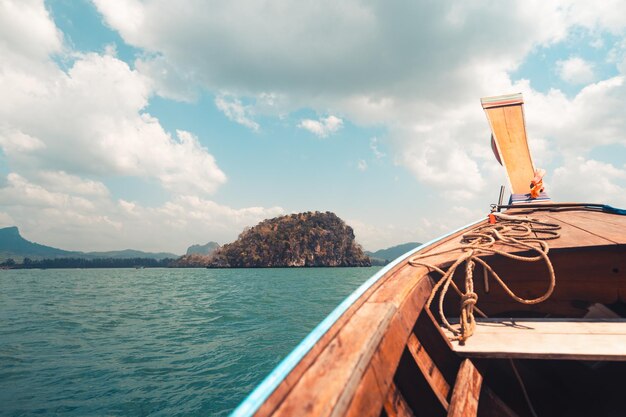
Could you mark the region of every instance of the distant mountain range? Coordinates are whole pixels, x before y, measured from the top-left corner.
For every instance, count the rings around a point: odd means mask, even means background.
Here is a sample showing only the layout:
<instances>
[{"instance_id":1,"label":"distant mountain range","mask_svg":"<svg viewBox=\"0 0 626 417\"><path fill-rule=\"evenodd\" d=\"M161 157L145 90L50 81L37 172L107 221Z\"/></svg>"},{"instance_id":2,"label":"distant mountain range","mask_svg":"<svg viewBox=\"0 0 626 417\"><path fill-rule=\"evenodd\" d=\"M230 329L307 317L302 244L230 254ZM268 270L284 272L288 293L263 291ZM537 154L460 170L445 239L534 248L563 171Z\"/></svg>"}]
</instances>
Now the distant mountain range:
<instances>
[{"instance_id":1,"label":"distant mountain range","mask_svg":"<svg viewBox=\"0 0 626 417\"><path fill-rule=\"evenodd\" d=\"M384 265L413 249L421 245L421 243L415 242L409 242L373 252L365 251L365 254L369 256L372 261L372 265Z\"/></svg>"},{"instance_id":2,"label":"distant mountain range","mask_svg":"<svg viewBox=\"0 0 626 417\"><path fill-rule=\"evenodd\" d=\"M101 252L91 252L69 251L35 243L27 240L22 237L17 227L0 228L0 262L10 258L20 263L24 258L29 258L33 260L65 258L75 258L94 259L105 258L120 259L143 258L150 258L159 260L169 258L178 258L178 255L164 252L154 253L128 249L124 250Z\"/></svg>"}]
</instances>

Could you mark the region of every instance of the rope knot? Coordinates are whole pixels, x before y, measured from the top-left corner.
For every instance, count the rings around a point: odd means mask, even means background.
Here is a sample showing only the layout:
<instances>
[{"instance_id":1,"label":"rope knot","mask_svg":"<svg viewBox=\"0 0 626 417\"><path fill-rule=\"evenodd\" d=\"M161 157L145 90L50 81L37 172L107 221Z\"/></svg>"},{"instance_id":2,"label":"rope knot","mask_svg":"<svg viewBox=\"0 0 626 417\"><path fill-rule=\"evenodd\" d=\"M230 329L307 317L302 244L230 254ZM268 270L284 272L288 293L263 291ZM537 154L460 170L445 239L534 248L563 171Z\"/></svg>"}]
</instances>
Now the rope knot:
<instances>
[{"instance_id":1,"label":"rope knot","mask_svg":"<svg viewBox=\"0 0 626 417\"><path fill-rule=\"evenodd\" d=\"M478 299L478 295L474 292L471 292L463 294L461 301L461 308L464 309L469 309L473 308L474 305L476 305Z\"/></svg>"},{"instance_id":2,"label":"rope knot","mask_svg":"<svg viewBox=\"0 0 626 417\"><path fill-rule=\"evenodd\" d=\"M478 295L474 291L473 273L477 263L482 266L485 292L489 292L488 277L492 277L512 299L523 304L536 304L549 298L555 288L555 276L554 269L548 255L549 247L546 241L560 237L558 230L562 227L558 224L544 222L526 217L514 216L501 213L493 213L498 219L498 224L488 224L479 226L464 234L459 245L450 249L413 256L408 262L412 266L424 266L439 273L443 276L434 286L426 305L428 309L439 291L439 315L444 326L456 336L452 339L464 343L473 333L476 325L474 311L486 318L486 316L477 306ZM481 256L485 255L500 255L513 260L528 262L545 261L549 275L549 283L546 292L537 298L525 299L516 295ZM461 297L460 329L454 329L444 315L444 299L450 287ZM422 261L422 258L459 251L462 253L446 271L435 265ZM465 262L465 291L461 291L453 279L456 269ZM522 256L494 247L495 243L509 247L516 251L535 251L537 256Z\"/></svg>"}]
</instances>

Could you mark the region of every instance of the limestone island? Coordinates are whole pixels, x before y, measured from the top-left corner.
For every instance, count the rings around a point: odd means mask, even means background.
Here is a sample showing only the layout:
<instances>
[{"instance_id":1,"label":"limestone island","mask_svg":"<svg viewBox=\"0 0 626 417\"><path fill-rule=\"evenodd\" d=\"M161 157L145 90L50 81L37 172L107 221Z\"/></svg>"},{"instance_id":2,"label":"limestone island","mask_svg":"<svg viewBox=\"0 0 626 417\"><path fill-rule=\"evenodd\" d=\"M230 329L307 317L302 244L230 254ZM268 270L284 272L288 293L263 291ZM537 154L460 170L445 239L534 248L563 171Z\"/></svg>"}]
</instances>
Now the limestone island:
<instances>
[{"instance_id":1,"label":"limestone island","mask_svg":"<svg viewBox=\"0 0 626 417\"><path fill-rule=\"evenodd\" d=\"M332 212L306 212L268 219L251 228L247 228L241 233L236 241L217 248L208 255L192 254L186 255L173 262L170 266L177 267L242 268L277 267L358 267L371 265L370 259L356 242L353 229Z\"/></svg>"}]
</instances>

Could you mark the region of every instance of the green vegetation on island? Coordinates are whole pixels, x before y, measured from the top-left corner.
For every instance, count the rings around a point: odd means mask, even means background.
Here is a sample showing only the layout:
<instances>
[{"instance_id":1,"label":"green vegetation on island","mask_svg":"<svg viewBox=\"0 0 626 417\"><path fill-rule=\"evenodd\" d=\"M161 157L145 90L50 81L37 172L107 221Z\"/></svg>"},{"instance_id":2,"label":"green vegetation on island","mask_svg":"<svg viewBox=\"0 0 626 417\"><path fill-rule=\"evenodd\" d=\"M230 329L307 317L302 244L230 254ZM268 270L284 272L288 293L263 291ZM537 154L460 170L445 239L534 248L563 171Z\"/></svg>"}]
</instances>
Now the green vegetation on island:
<instances>
[{"instance_id":1,"label":"green vegetation on island","mask_svg":"<svg viewBox=\"0 0 626 417\"><path fill-rule=\"evenodd\" d=\"M210 256L192 255L185 255L175 262L173 266L186 267L195 267L202 266L218 268L279 267L340 267L371 266L370 260L355 241L353 229L332 212L306 212L283 216L263 221L254 227L245 229L236 241L218 248Z\"/></svg>"}]
</instances>

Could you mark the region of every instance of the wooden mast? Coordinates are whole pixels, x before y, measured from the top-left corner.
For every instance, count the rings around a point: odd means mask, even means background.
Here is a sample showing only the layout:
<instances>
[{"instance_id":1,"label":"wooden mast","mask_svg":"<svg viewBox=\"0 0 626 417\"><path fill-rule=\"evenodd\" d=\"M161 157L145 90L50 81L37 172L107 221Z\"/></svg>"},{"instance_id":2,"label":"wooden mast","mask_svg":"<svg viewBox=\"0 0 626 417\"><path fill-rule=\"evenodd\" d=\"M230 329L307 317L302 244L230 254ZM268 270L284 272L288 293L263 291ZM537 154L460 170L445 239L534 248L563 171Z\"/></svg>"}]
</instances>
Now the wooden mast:
<instances>
[{"instance_id":1,"label":"wooden mast","mask_svg":"<svg viewBox=\"0 0 626 417\"><path fill-rule=\"evenodd\" d=\"M512 194L526 194L530 192L530 183L534 176L534 168L528 146L523 109L523 102L522 93L508 95L482 98L481 103L491 127L500 161L506 169Z\"/></svg>"}]
</instances>

